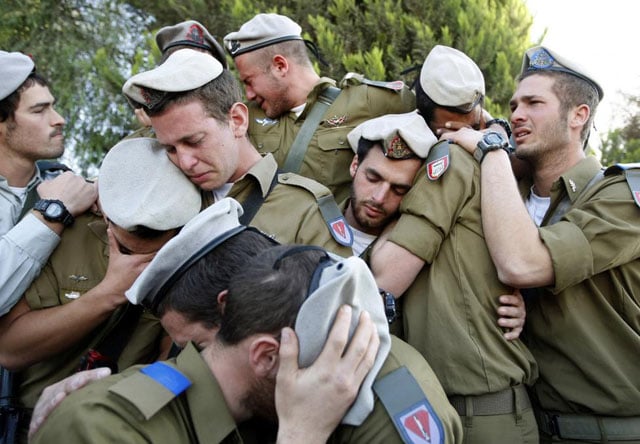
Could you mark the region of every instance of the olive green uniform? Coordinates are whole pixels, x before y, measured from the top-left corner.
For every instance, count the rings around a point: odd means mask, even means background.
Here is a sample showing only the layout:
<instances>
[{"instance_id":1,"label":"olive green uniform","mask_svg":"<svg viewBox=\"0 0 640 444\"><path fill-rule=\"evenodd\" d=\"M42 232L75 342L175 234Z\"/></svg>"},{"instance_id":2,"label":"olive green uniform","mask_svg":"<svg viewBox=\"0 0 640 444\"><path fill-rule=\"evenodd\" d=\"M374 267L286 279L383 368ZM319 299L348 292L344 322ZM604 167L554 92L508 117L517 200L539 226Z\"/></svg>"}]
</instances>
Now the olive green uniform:
<instances>
[{"instance_id":1,"label":"olive green uniform","mask_svg":"<svg viewBox=\"0 0 640 444\"><path fill-rule=\"evenodd\" d=\"M317 198L330 195L328 189L322 185L310 179L291 173L279 174L277 182L272 191L268 193L273 179L277 172L277 165L272 156L268 155L251 168L245 176L234 184L227 195L244 204L254 188L259 185L263 197L267 196L249 225L256 227L282 244L288 244L295 243L320 246L334 253L347 257L351 255L350 247L341 245L334 239L320 210L317 202Z\"/></svg>"},{"instance_id":2,"label":"olive green uniform","mask_svg":"<svg viewBox=\"0 0 640 444\"><path fill-rule=\"evenodd\" d=\"M480 179L479 164L459 146L451 144L448 170L436 181L429 180L426 173L427 163L418 173L412 188L402 201L400 218L389 239L424 260L425 265L403 297L404 334L407 341L425 356L452 401L456 399L463 406L457 410L464 418L465 442L536 442L537 438L535 421L522 384L532 384L537 376L537 368L532 355L520 340L507 341L497 323L498 297L513 292L499 281L483 235L480 211ZM476 406L474 415L466 400L487 404L487 394L496 394L495 404L505 406L516 397L514 412L497 414L498 409Z\"/></svg>"},{"instance_id":3,"label":"olive green uniform","mask_svg":"<svg viewBox=\"0 0 640 444\"><path fill-rule=\"evenodd\" d=\"M133 367L120 374L106 378L72 394L53 412L35 437L34 443L47 442L84 443L122 442L133 443L197 443L242 442L245 435L241 435L226 405L218 382L193 346L189 344L176 359L167 363L187 377L191 384L183 393L177 395L153 379L141 372L141 367ZM426 394L443 427L443 433L448 444L461 442L461 427L459 419L449 404L434 374L421 356L409 346L394 338L390 354L381 371L381 376L402 365L409 368ZM376 398L374 410L370 416L360 427L340 426L331 437L330 442L392 443L401 441L390 419Z\"/></svg>"},{"instance_id":4,"label":"olive green uniform","mask_svg":"<svg viewBox=\"0 0 640 444\"><path fill-rule=\"evenodd\" d=\"M101 217L88 213L77 218L73 226L66 229L58 247L54 252L40 275L31 285L25 294L26 301L32 310L46 309L71 303L101 282L107 270L109 249L105 223ZM19 401L22 407L33 408L41 392L45 387L70 375L76 371L81 359L102 333L118 315L119 310L102 326L96 325L97 330L83 338L66 350L29 367L20 373ZM148 313L143 314L119 358L118 367L123 369L135 364L151 362L157 357L159 340L164 332L159 321Z\"/></svg>"},{"instance_id":5,"label":"olive green uniform","mask_svg":"<svg viewBox=\"0 0 640 444\"><path fill-rule=\"evenodd\" d=\"M309 143L299 174L313 179L328 187L335 196L336 201L340 202L349 196L351 179L349 169L354 154L347 140L347 134L357 125L372 118L387 114L396 114L408 112L415 109L415 95L405 86L398 91L382 86L383 82L376 86L352 79L341 81L342 91L325 113ZM249 104L250 122L248 133L253 143L261 153L272 153L280 167L283 167L287 154L308 114L323 90L336 84L334 80L322 77L308 96L305 108L299 118L291 112L274 119L267 118L262 110L254 103Z\"/></svg>"},{"instance_id":6,"label":"olive green uniform","mask_svg":"<svg viewBox=\"0 0 640 444\"><path fill-rule=\"evenodd\" d=\"M625 433L629 442L640 442L640 231L640 208L635 204L624 174L609 175L582 192L586 185L600 169L600 163L590 156L562 175L552 187L550 208L539 230L540 236L551 255L555 277L555 285L533 291L528 299L527 328L530 348L540 366L540 377L535 385L535 392L542 407L562 419L570 420L596 442L600 442L598 421L605 417L625 417L634 423L635 433L631 433L612 418L606 419L601 424L610 442L616 434ZM572 205L559 222L549 225L549 219L558 203L568 194ZM522 184L523 196L529 195L530 184ZM576 419L562 414L580 414ZM585 428L596 433L586 433Z\"/></svg>"}]
</instances>

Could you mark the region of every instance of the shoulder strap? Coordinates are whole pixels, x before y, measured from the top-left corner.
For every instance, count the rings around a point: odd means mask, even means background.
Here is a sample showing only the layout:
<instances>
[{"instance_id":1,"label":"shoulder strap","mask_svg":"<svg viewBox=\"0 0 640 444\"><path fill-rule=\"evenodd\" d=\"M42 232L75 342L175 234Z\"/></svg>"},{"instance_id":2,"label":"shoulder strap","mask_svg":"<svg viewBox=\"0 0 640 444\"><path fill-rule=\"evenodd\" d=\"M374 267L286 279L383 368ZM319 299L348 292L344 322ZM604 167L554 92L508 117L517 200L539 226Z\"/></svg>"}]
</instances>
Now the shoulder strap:
<instances>
[{"instance_id":1,"label":"shoulder strap","mask_svg":"<svg viewBox=\"0 0 640 444\"><path fill-rule=\"evenodd\" d=\"M550 225L555 223L559 221L562 217L572 206L572 202L568 195L565 195L561 201L557 205L552 214L545 225ZM599 172L594 175L583 189L576 198L577 199L581 196L585 194L591 187L604 178L604 170L600 170Z\"/></svg>"},{"instance_id":2,"label":"shoulder strap","mask_svg":"<svg viewBox=\"0 0 640 444\"><path fill-rule=\"evenodd\" d=\"M292 173L279 174L279 182L290 185L302 188L312 193L320 210L322 216L334 240L341 245L348 247L352 246L354 239L353 233L336 202L330 190L323 185L309 178Z\"/></svg>"},{"instance_id":3,"label":"shoulder strap","mask_svg":"<svg viewBox=\"0 0 640 444\"><path fill-rule=\"evenodd\" d=\"M450 163L450 150L449 143L446 139L438 142L430 148L429 153L425 161L427 178L432 181L435 181L444 175L448 168Z\"/></svg>"},{"instance_id":4,"label":"shoulder strap","mask_svg":"<svg viewBox=\"0 0 640 444\"><path fill-rule=\"evenodd\" d=\"M333 86L329 86L321 92L306 118L289 150L287 157L284 163L283 170L286 172L299 172L301 166L307 150L309 142L316 130L322 118L326 111L339 95L341 90Z\"/></svg>"},{"instance_id":5,"label":"shoulder strap","mask_svg":"<svg viewBox=\"0 0 640 444\"><path fill-rule=\"evenodd\" d=\"M239 218L239 222L243 225L248 226L263 203L266 198L271 192L275 186L278 180L279 170L275 172L268 191L264 197L262 194L261 187L258 185L252 188L248 197L241 203L243 210L243 214Z\"/></svg>"},{"instance_id":6,"label":"shoulder strap","mask_svg":"<svg viewBox=\"0 0 640 444\"><path fill-rule=\"evenodd\" d=\"M419 442L444 443L445 438L442 423L418 383L406 367L402 366L378 380L374 383L373 388L392 420L399 434L405 443Z\"/></svg>"},{"instance_id":7,"label":"shoulder strap","mask_svg":"<svg viewBox=\"0 0 640 444\"><path fill-rule=\"evenodd\" d=\"M632 193L635 202L638 207L640 207L640 163L632 163L630 164L617 164L607 168L604 174L607 176L618 173L624 172L626 180Z\"/></svg>"}]
</instances>

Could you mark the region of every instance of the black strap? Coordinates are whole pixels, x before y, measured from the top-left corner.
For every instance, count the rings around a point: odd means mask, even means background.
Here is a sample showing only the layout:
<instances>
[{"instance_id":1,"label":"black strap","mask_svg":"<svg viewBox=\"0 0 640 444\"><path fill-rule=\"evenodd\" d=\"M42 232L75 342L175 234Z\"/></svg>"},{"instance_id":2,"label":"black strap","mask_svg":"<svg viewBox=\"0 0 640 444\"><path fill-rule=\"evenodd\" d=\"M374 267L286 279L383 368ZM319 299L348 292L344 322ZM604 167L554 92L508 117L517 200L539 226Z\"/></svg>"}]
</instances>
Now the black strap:
<instances>
[{"instance_id":1,"label":"black strap","mask_svg":"<svg viewBox=\"0 0 640 444\"><path fill-rule=\"evenodd\" d=\"M295 139L291 146L284 163L283 170L286 172L291 172L298 173L302 164L304 158L310 141L326 111L339 95L341 91L338 87L328 86L319 95L316 101L308 114Z\"/></svg>"},{"instance_id":2,"label":"black strap","mask_svg":"<svg viewBox=\"0 0 640 444\"><path fill-rule=\"evenodd\" d=\"M71 171L71 169L65 165L59 162L53 161L40 160L36 162L42 178L46 174L60 174L66 171ZM40 197L37 192L37 183L29 191L22 208L19 220L23 218L33 207Z\"/></svg>"},{"instance_id":3,"label":"black strap","mask_svg":"<svg viewBox=\"0 0 640 444\"><path fill-rule=\"evenodd\" d=\"M17 431L20 424L21 410L18 405L17 398L15 378L15 373L0 366L0 444L13 444L17 443Z\"/></svg>"},{"instance_id":4,"label":"black strap","mask_svg":"<svg viewBox=\"0 0 640 444\"><path fill-rule=\"evenodd\" d=\"M79 370L87 370L100 367L110 367L113 373L118 372L117 362L122 352L132 335L143 312L143 307L140 305L134 305L127 302L123 307L113 314L101 336L96 340L94 344L82 358L79 366Z\"/></svg>"},{"instance_id":5,"label":"black strap","mask_svg":"<svg viewBox=\"0 0 640 444\"><path fill-rule=\"evenodd\" d=\"M250 224L255 215L275 186L278 180L278 175L281 170L277 170L272 178L271 184L266 194L263 197L261 188L259 184L251 189L248 198L244 200L241 204L243 208L243 214L239 217L239 221L241 224L246 226Z\"/></svg>"}]
</instances>

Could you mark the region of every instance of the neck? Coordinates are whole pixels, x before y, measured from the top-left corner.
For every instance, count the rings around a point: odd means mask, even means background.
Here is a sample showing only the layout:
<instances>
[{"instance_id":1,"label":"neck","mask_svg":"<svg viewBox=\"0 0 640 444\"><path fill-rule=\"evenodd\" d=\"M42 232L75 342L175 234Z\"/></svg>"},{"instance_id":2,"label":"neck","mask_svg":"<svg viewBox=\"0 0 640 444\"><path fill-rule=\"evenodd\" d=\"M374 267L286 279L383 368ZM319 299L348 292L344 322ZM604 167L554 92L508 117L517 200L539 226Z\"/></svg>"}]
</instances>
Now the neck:
<instances>
[{"instance_id":1,"label":"neck","mask_svg":"<svg viewBox=\"0 0 640 444\"><path fill-rule=\"evenodd\" d=\"M289 78L296 80L289 85L289 93L294 103L293 107L295 107L306 103L308 96L320 79L317 73L310 67L303 67L297 66L297 72Z\"/></svg>"},{"instance_id":2,"label":"neck","mask_svg":"<svg viewBox=\"0 0 640 444\"><path fill-rule=\"evenodd\" d=\"M229 180L231 182L235 182L242 178L246 173L262 159L262 157L249 140L247 135L240 142L238 147L239 151L238 165L234 174Z\"/></svg>"},{"instance_id":3,"label":"neck","mask_svg":"<svg viewBox=\"0 0 640 444\"><path fill-rule=\"evenodd\" d=\"M238 423L248 420L253 416L253 412L250 412L245 409L241 402L246 396L247 387L244 382L247 378L245 377L240 356L241 350L235 346L226 346L222 344L216 339L200 353L209 367L212 373L218 382L228 409L235 422Z\"/></svg>"},{"instance_id":4,"label":"neck","mask_svg":"<svg viewBox=\"0 0 640 444\"><path fill-rule=\"evenodd\" d=\"M32 161L17 157L8 152L0 146L0 155L4 159L0 163L0 173L7 181L10 186L19 187L25 187L33 177L36 170L35 163Z\"/></svg>"},{"instance_id":5,"label":"neck","mask_svg":"<svg viewBox=\"0 0 640 444\"><path fill-rule=\"evenodd\" d=\"M542 197L546 197L550 196L551 187L556 180L564 173L573 167L586 157L581 145L576 145L563 150L558 150L556 155L537 160L532 165L534 184L534 188L537 194Z\"/></svg>"}]
</instances>

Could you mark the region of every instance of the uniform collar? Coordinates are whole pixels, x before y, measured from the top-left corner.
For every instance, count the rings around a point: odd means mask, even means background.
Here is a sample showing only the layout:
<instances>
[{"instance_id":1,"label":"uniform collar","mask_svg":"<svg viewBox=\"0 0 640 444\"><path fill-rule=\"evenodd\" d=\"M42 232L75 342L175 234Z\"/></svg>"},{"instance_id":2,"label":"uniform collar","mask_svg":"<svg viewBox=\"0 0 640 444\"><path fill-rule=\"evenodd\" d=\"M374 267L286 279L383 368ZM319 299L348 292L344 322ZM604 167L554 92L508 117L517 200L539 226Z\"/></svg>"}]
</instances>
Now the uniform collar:
<instances>
[{"instance_id":1,"label":"uniform collar","mask_svg":"<svg viewBox=\"0 0 640 444\"><path fill-rule=\"evenodd\" d=\"M580 162L562 174L557 181L552 184L551 191L552 200L564 195L568 196L572 204L578 198L587 186L593 177L601 170L602 166L598 160L593 156L588 156L580 161ZM564 193L560 192L564 189Z\"/></svg>"},{"instance_id":2,"label":"uniform collar","mask_svg":"<svg viewBox=\"0 0 640 444\"><path fill-rule=\"evenodd\" d=\"M187 390L186 396L195 432L199 442L223 442L232 435L236 435L233 441L242 442L235 422L226 404L219 384L208 366L194 346L190 342L179 355L176 361L178 369L192 381L196 381L194 385Z\"/></svg>"},{"instance_id":3,"label":"uniform collar","mask_svg":"<svg viewBox=\"0 0 640 444\"><path fill-rule=\"evenodd\" d=\"M336 86L336 81L330 78L326 77L321 77L310 92L307 97L307 105L299 118L305 116L309 111L312 107L309 105L316 102L320 93L330 86Z\"/></svg>"},{"instance_id":4,"label":"uniform collar","mask_svg":"<svg viewBox=\"0 0 640 444\"><path fill-rule=\"evenodd\" d=\"M252 176L259 184L261 191L262 197L266 198L270 188L274 176L277 172L278 166L272 154L268 153L248 171L243 179L247 176ZM227 195L234 196L231 192Z\"/></svg>"}]
</instances>

